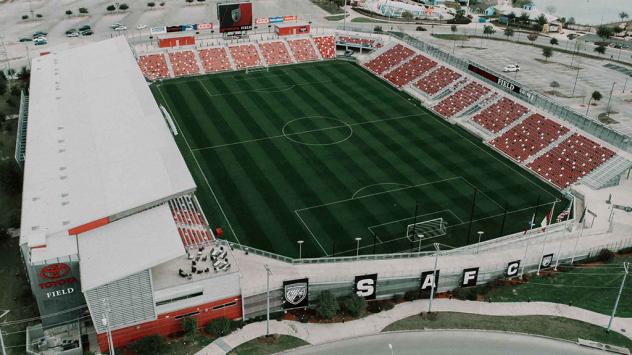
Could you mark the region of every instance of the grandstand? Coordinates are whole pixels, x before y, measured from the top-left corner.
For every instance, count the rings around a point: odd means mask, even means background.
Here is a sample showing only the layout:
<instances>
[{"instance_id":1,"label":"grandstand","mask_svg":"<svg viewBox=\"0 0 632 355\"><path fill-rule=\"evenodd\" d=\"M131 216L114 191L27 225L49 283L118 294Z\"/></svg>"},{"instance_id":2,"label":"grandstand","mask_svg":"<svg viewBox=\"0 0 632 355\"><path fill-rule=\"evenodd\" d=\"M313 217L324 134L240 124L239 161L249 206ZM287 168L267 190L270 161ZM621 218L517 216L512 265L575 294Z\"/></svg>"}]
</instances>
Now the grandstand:
<instances>
[{"instance_id":1,"label":"grandstand","mask_svg":"<svg viewBox=\"0 0 632 355\"><path fill-rule=\"evenodd\" d=\"M164 55L161 53L159 54L153 54L143 55L139 57L138 62L139 67L143 74L147 79L152 80L167 78L170 76L169 71Z\"/></svg>"},{"instance_id":2,"label":"grandstand","mask_svg":"<svg viewBox=\"0 0 632 355\"><path fill-rule=\"evenodd\" d=\"M175 77L200 74L200 69L197 63L194 52L189 50L190 51L173 52L169 52L169 59L171 63Z\"/></svg>"},{"instance_id":3,"label":"grandstand","mask_svg":"<svg viewBox=\"0 0 632 355\"><path fill-rule=\"evenodd\" d=\"M509 125L528 112L528 109L524 106L506 98L503 98L480 112L471 119L492 133L497 133Z\"/></svg>"},{"instance_id":4,"label":"grandstand","mask_svg":"<svg viewBox=\"0 0 632 355\"><path fill-rule=\"evenodd\" d=\"M229 52L234 62L237 69L243 69L262 66L261 59L256 48L254 44L243 44L241 45L235 45L229 47Z\"/></svg>"},{"instance_id":5,"label":"grandstand","mask_svg":"<svg viewBox=\"0 0 632 355\"><path fill-rule=\"evenodd\" d=\"M323 59L334 59L336 52L336 47L335 40L333 36L321 36L317 37L314 37L313 40L319 51Z\"/></svg>"},{"instance_id":6,"label":"grandstand","mask_svg":"<svg viewBox=\"0 0 632 355\"><path fill-rule=\"evenodd\" d=\"M444 66L442 66L437 69L431 72L421 80L419 80L415 83L415 87L430 96L433 96L443 89L457 80L461 78L461 74L458 73Z\"/></svg>"},{"instance_id":7,"label":"grandstand","mask_svg":"<svg viewBox=\"0 0 632 355\"><path fill-rule=\"evenodd\" d=\"M469 107L474 103L490 92L490 89L476 82L470 82L454 94L447 97L434 107L434 110L438 113L449 118Z\"/></svg>"},{"instance_id":8,"label":"grandstand","mask_svg":"<svg viewBox=\"0 0 632 355\"><path fill-rule=\"evenodd\" d=\"M302 62L315 61L319 59L319 57L311 41L307 37L302 39L287 40L287 42L292 52L294 57L298 62Z\"/></svg>"},{"instance_id":9,"label":"grandstand","mask_svg":"<svg viewBox=\"0 0 632 355\"><path fill-rule=\"evenodd\" d=\"M200 59L203 65L204 70L206 73L210 73L223 71L232 70L233 68L229 59L226 47L220 47L216 48L208 48L200 49L199 52Z\"/></svg>"},{"instance_id":10,"label":"grandstand","mask_svg":"<svg viewBox=\"0 0 632 355\"><path fill-rule=\"evenodd\" d=\"M383 74L388 70L400 64L409 58L413 56L414 52L413 50L400 44L396 44L396 45L375 57L375 58L366 63L365 65L368 69L377 74Z\"/></svg>"},{"instance_id":11,"label":"grandstand","mask_svg":"<svg viewBox=\"0 0 632 355\"><path fill-rule=\"evenodd\" d=\"M420 77L434 67L438 63L422 55L417 55L407 62L388 72L384 77L394 85L397 87L401 87Z\"/></svg>"},{"instance_id":12,"label":"grandstand","mask_svg":"<svg viewBox=\"0 0 632 355\"><path fill-rule=\"evenodd\" d=\"M276 41L272 42L268 42L258 43L265 60L268 65L280 65L289 64L293 62L293 61L284 43L280 41Z\"/></svg>"}]
</instances>

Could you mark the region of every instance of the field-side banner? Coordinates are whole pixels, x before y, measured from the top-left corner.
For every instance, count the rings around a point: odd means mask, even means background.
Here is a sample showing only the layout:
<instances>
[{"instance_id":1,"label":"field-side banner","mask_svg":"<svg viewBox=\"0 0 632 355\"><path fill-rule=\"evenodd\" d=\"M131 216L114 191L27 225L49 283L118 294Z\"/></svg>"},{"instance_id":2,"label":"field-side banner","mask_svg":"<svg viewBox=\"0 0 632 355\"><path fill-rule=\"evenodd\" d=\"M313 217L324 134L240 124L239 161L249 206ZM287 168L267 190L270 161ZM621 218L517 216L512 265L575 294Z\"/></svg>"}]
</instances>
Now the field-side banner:
<instances>
[{"instance_id":1,"label":"field-side banner","mask_svg":"<svg viewBox=\"0 0 632 355\"><path fill-rule=\"evenodd\" d=\"M303 307L307 307L308 303L308 277L303 279L298 279L286 281L283 282L283 308L287 309Z\"/></svg>"}]
</instances>

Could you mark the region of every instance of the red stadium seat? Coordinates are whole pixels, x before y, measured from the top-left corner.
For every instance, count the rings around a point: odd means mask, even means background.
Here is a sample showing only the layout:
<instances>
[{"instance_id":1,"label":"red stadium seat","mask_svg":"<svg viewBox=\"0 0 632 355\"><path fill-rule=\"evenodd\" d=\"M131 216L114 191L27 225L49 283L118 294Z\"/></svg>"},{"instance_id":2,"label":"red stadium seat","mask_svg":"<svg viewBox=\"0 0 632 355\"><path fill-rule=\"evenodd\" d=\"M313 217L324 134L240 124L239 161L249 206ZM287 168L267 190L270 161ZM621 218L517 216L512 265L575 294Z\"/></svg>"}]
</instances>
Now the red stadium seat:
<instances>
[{"instance_id":1,"label":"red stadium seat","mask_svg":"<svg viewBox=\"0 0 632 355\"><path fill-rule=\"evenodd\" d=\"M263 56L266 61L268 65L278 65L289 64L293 62L288 51L284 43L279 41L271 42L259 43L259 47Z\"/></svg>"},{"instance_id":2,"label":"red stadium seat","mask_svg":"<svg viewBox=\"0 0 632 355\"><path fill-rule=\"evenodd\" d=\"M401 87L416 79L434 67L438 63L422 55L417 55L407 62L401 65L395 69L387 73L384 77L390 82L397 87Z\"/></svg>"},{"instance_id":3,"label":"red stadium seat","mask_svg":"<svg viewBox=\"0 0 632 355\"><path fill-rule=\"evenodd\" d=\"M238 69L245 69L245 68L261 66L261 61L258 53L254 44L245 44L243 45L238 45L229 47L230 54L232 57L237 68Z\"/></svg>"},{"instance_id":4,"label":"red stadium seat","mask_svg":"<svg viewBox=\"0 0 632 355\"><path fill-rule=\"evenodd\" d=\"M452 71L452 70L442 66L437 69L425 77L416 82L415 85L417 88L431 96L433 96L440 91L461 77L459 73Z\"/></svg>"},{"instance_id":5,"label":"red stadium seat","mask_svg":"<svg viewBox=\"0 0 632 355\"><path fill-rule=\"evenodd\" d=\"M189 75L193 75L200 74L200 69L198 65L193 51L182 51L180 52L170 52L169 57L174 73L176 77Z\"/></svg>"},{"instance_id":6,"label":"red stadium seat","mask_svg":"<svg viewBox=\"0 0 632 355\"><path fill-rule=\"evenodd\" d=\"M295 58L299 62L314 61L319 59L314 47L309 39L298 39L296 40L288 40L288 44Z\"/></svg>"},{"instance_id":7,"label":"red stadium seat","mask_svg":"<svg viewBox=\"0 0 632 355\"><path fill-rule=\"evenodd\" d=\"M224 47L219 47L217 48L211 48L203 49L199 50L199 55L203 66L206 73L225 71L232 69L229 58L228 59L227 49Z\"/></svg>"},{"instance_id":8,"label":"red stadium seat","mask_svg":"<svg viewBox=\"0 0 632 355\"><path fill-rule=\"evenodd\" d=\"M472 120L476 122L489 131L493 133L497 133L515 121L522 116L527 113L528 109L526 107L506 98L503 98L496 103L488 107L473 117Z\"/></svg>"},{"instance_id":9,"label":"red stadium seat","mask_svg":"<svg viewBox=\"0 0 632 355\"><path fill-rule=\"evenodd\" d=\"M325 59L330 59L335 57L335 52L336 50L334 38L333 36L323 36L319 37L314 37L313 40L320 52L322 57Z\"/></svg>"},{"instance_id":10,"label":"red stadium seat","mask_svg":"<svg viewBox=\"0 0 632 355\"><path fill-rule=\"evenodd\" d=\"M138 64L143 74L147 79L152 80L160 79L169 77L169 72L167 64L164 56L161 52L160 54L152 54L140 56L138 60Z\"/></svg>"},{"instance_id":11,"label":"red stadium seat","mask_svg":"<svg viewBox=\"0 0 632 355\"><path fill-rule=\"evenodd\" d=\"M401 63L405 60L409 58L414 54L413 50L400 44L397 44L392 48L381 54L372 60L366 63L365 67L377 74L381 74Z\"/></svg>"},{"instance_id":12,"label":"red stadium seat","mask_svg":"<svg viewBox=\"0 0 632 355\"><path fill-rule=\"evenodd\" d=\"M490 92L490 89L476 82L471 82L460 90L444 99L438 104L434 108L435 111L446 117L451 117L462 111L477 101L483 96Z\"/></svg>"}]
</instances>

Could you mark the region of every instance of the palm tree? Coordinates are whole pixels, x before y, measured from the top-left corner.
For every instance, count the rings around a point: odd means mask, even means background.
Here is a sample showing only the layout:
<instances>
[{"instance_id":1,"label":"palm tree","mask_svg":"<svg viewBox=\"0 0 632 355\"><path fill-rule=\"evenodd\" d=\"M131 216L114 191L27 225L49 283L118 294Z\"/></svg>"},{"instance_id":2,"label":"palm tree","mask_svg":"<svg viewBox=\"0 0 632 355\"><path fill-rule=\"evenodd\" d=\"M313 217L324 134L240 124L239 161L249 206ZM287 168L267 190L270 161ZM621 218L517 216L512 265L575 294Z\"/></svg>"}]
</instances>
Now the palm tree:
<instances>
[{"instance_id":1,"label":"palm tree","mask_svg":"<svg viewBox=\"0 0 632 355\"><path fill-rule=\"evenodd\" d=\"M620 17L622 21L629 17L628 13L624 11L623 11L619 13L619 17Z\"/></svg>"},{"instance_id":2,"label":"palm tree","mask_svg":"<svg viewBox=\"0 0 632 355\"><path fill-rule=\"evenodd\" d=\"M591 96L588 103L587 108L586 115L588 115L588 113L590 106L592 100L597 101L598 101L602 98L602 94L598 91L594 91Z\"/></svg>"},{"instance_id":3,"label":"palm tree","mask_svg":"<svg viewBox=\"0 0 632 355\"><path fill-rule=\"evenodd\" d=\"M457 31L458 29L456 25L454 24L452 25L451 25L450 29L453 34L452 36L453 40L453 47L452 54L454 54L455 49L456 35L454 35Z\"/></svg>"},{"instance_id":4,"label":"palm tree","mask_svg":"<svg viewBox=\"0 0 632 355\"><path fill-rule=\"evenodd\" d=\"M549 47L544 47L542 50L542 54L545 58L545 61L548 61L548 58L552 57L553 53L553 50Z\"/></svg>"},{"instance_id":5,"label":"palm tree","mask_svg":"<svg viewBox=\"0 0 632 355\"><path fill-rule=\"evenodd\" d=\"M513 37L514 35L514 30L511 28L507 27L504 31L504 35L508 37L507 38L509 41L509 37Z\"/></svg>"}]
</instances>

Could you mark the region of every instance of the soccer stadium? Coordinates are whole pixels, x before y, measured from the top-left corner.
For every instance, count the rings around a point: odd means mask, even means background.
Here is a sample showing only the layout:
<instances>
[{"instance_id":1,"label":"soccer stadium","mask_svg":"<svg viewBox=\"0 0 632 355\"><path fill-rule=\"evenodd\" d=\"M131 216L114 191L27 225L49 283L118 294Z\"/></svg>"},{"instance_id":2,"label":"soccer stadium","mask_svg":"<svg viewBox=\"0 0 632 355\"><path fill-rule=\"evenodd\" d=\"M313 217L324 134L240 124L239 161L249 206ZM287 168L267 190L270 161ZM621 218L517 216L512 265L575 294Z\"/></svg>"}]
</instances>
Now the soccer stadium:
<instances>
[{"instance_id":1,"label":"soccer stadium","mask_svg":"<svg viewBox=\"0 0 632 355\"><path fill-rule=\"evenodd\" d=\"M217 4L217 18L208 23L153 26L149 43L120 36L42 54L31 59L30 90L21 94L16 159L24 173L19 245L27 277L41 316L25 330L27 354L80 354L89 349L113 354L149 336L171 337L180 333L190 319L200 329L218 319L257 321L274 312L302 321L326 291L339 298L352 294L374 304L405 294L424 299L451 298L452 292L500 280L520 282L530 274L597 257L605 249L617 251L632 247L631 141L627 135L572 109L479 62L454 55L403 32L344 27L315 29L312 22L297 16L255 17L257 2L231 1ZM217 341L201 353L230 352L231 346Z\"/></svg>"}]
</instances>

